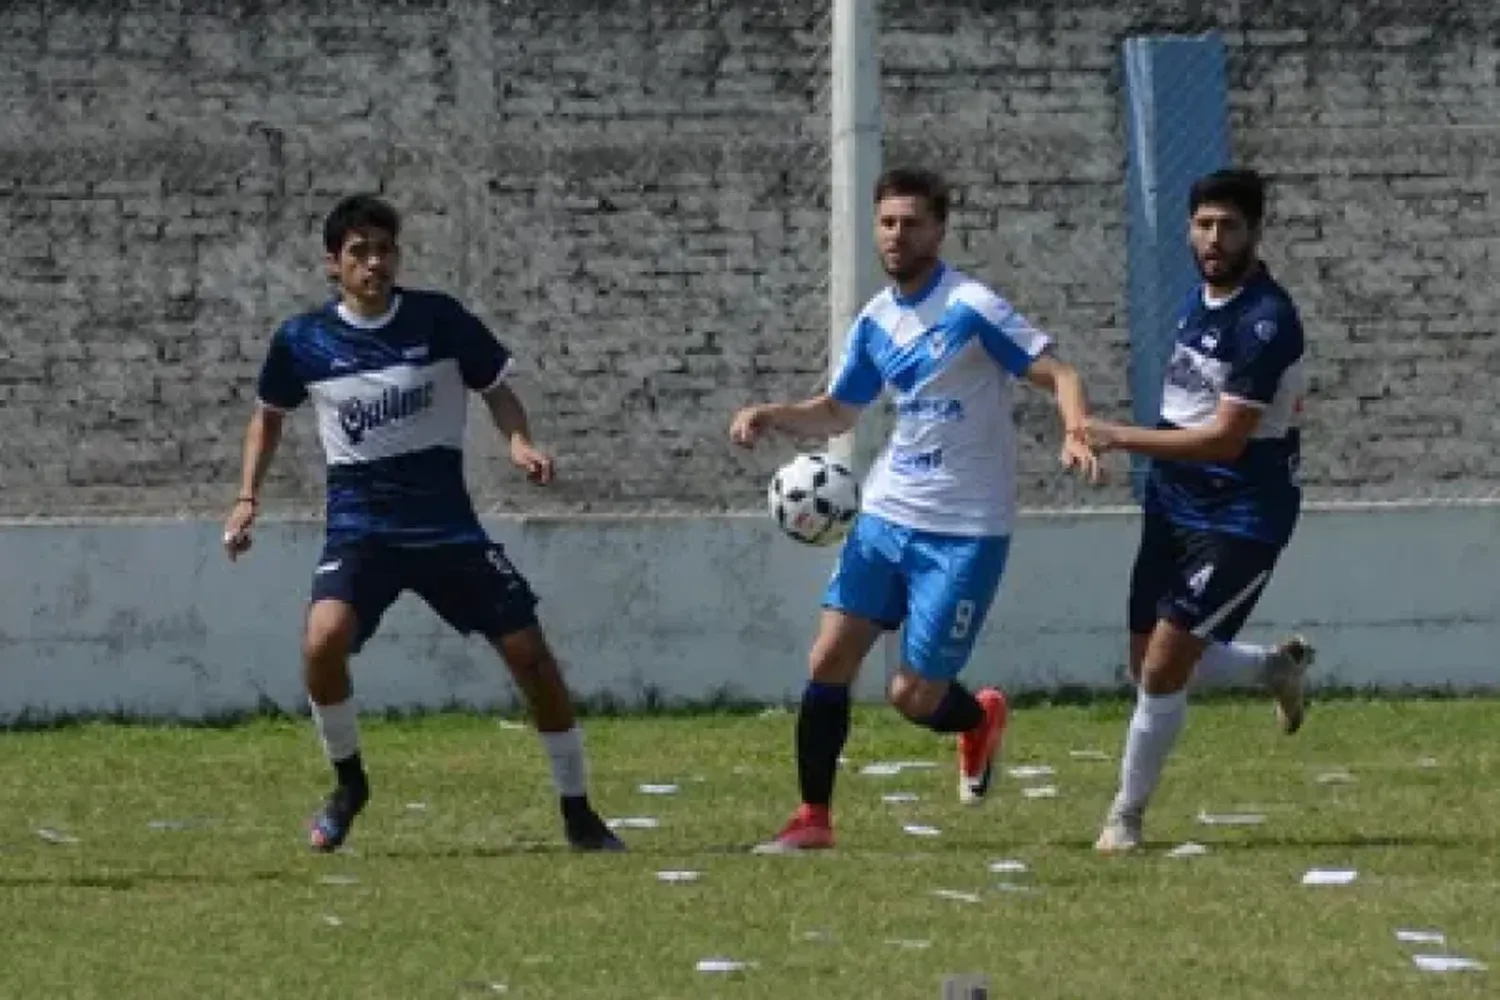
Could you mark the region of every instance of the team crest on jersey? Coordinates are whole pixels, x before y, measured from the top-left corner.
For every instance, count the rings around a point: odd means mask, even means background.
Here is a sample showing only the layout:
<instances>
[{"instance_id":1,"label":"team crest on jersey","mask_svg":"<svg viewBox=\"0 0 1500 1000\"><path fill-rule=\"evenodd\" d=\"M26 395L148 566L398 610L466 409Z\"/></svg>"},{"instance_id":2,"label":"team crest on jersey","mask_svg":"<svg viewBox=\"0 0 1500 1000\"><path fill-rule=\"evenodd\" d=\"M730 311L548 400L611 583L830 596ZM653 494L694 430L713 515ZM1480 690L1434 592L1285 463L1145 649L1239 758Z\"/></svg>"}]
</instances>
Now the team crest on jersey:
<instances>
[{"instance_id":1,"label":"team crest on jersey","mask_svg":"<svg viewBox=\"0 0 1500 1000\"><path fill-rule=\"evenodd\" d=\"M929 341L929 352L932 357L937 358L942 356L947 346L947 338L940 332L932 335Z\"/></svg>"},{"instance_id":2,"label":"team crest on jersey","mask_svg":"<svg viewBox=\"0 0 1500 1000\"><path fill-rule=\"evenodd\" d=\"M1253 332L1256 337L1262 341L1267 341L1276 333L1276 326L1273 320L1267 319L1263 319L1256 322L1253 327Z\"/></svg>"}]
</instances>

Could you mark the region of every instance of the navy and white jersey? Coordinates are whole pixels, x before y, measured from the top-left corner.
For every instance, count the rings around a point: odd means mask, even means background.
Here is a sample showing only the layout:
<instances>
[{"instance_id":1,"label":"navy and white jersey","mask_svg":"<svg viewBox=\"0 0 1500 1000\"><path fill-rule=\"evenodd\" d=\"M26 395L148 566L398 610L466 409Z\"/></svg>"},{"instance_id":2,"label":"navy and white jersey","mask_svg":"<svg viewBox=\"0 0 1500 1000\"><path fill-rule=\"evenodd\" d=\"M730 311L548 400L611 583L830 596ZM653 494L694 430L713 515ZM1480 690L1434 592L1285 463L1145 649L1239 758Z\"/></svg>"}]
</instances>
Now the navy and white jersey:
<instances>
[{"instance_id":1,"label":"navy and white jersey","mask_svg":"<svg viewBox=\"0 0 1500 1000\"><path fill-rule=\"evenodd\" d=\"M1260 420L1240 458L1224 463L1153 460L1145 497L1147 509L1163 514L1179 525L1254 539L1278 546L1288 542L1299 515L1300 411L1305 390L1303 329L1297 309L1286 291L1263 268L1227 301L1211 301L1205 287L1196 288L1178 318L1176 340L1164 383L1160 427L1197 428L1211 423L1223 398L1261 409Z\"/></svg>"},{"instance_id":2,"label":"navy and white jersey","mask_svg":"<svg viewBox=\"0 0 1500 1000\"><path fill-rule=\"evenodd\" d=\"M462 448L468 391L486 391L502 381L510 364L510 355L483 324L452 297L432 292L396 289L389 312L377 319L361 319L334 302L288 320L274 334L257 384L261 404L286 412L311 397L327 466L327 529L329 545L371 539L403 547L486 541L464 482Z\"/></svg>"},{"instance_id":3,"label":"navy and white jersey","mask_svg":"<svg viewBox=\"0 0 1500 1000\"><path fill-rule=\"evenodd\" d=\"M834 400L861 407L875 400L888 383L894 389L896 421L888 444L873 466L863 491L862 509L908 528L962 536L1008 536L1014 512L1016 446L1012 391L1013 378L1023 375L1051 341L994 291L956 270L942 265L926 287L908 297L889 287L872 298L853 323L847 353L828 391Z\"/></svg>"}]
</instances>

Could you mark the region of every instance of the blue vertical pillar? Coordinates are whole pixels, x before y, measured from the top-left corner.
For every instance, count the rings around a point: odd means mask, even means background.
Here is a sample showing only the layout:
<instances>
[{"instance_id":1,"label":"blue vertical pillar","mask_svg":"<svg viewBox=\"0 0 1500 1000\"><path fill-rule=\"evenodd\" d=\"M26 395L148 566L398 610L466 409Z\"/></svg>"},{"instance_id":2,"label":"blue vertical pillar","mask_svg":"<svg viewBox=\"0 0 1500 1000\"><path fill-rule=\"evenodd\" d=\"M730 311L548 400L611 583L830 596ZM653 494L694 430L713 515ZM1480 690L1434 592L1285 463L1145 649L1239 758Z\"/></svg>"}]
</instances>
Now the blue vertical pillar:
<instances>
[{"instance_id":1,"label":"blue vertical pillar","mask_svg":"<svg viewBox=\"0 0 1500 1000\"><path fill-rule=\"evenodd\" d=\"M1124 94L1127 148L1128 318L1131 348L1131 384L1134 422L1151 427L1159 416L1162 382L1174 335L1174 313L1199 278L1187 241L1187 198L1192 184L1199 176L1229 165L1230 149L1225 48L1217 32L1200 36L1134 37L1124 43ZM1140 499L1147 463L1137 458L1131 468L1136 499Z\"/></svg>"}]
</instances>

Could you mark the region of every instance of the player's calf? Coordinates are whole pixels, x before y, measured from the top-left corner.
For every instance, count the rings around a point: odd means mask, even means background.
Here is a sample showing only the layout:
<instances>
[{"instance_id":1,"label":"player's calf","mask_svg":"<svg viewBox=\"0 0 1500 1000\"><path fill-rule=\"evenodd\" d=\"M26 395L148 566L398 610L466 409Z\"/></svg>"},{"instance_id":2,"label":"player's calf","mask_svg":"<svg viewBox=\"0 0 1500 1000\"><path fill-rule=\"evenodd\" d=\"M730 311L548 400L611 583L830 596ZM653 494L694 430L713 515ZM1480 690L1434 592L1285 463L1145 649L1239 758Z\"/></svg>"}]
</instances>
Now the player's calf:
<instances>
[{"instance_id":1,"label":"player's calf","mask_svg":"<svg viewBox=\"0 0 1500 1000\"><path fill-rule=\"evenodd\" d=\"M588 799L588 765L582 730L577 723L573 703L560 669L539 626L534 624L490 639L502 657L529 706L548 760L563 819L566 840L574 849L586 851L621 851L625 845L597 814Z\"/></svg>"}]
</instances>

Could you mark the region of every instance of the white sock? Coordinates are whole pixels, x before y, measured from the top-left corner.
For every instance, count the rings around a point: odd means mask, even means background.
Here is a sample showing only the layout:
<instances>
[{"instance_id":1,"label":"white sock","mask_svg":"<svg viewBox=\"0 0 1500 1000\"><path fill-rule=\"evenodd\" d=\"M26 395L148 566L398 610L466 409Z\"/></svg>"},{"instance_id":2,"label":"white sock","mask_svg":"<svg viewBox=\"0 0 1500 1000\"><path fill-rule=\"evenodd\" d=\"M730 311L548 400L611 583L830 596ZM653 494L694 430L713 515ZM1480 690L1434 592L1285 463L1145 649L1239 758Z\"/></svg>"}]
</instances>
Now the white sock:
<instances>
[{"instance_id":1,"label":"white sock","mask_svg":"<svg viewBox=\"0 0 1500 1000\"><path fill-rule=\"evenodd\" d=\"M329 762L335 763L352 756L359 751L357 712L353 696L335 705L319 705L310 701L312 716Z\"/></svg>"},{"instance_id":2,"label":"white sock","mask_svg":"<svg viewBox=\"0 0 1500 1000\"><path fill-rule=\"evenodd\" d=\"M1265 682L1265 669L1267 660L1275 651L1274 647L1240 642L1212 643L1205 648L1196 670L1195 681L1206 686L1223 687L1262 687Z\"/></svg>"},{"instance_id":3,"label":"white sock","mask_svg":"<svg viewBox=\"0 0 1500 1000\"><path fill-rule=\"evenodd\" d=\"M1137 705L1130 724L1121 769L1121 784L1116 805L1127 811L1143 809L1156 788L1167 760L1184 725L1187 706L1187 692L1183 690L1168 695L1151 695L1141 691L1138 695Z\"/></svg>"},{"instance_id":4,"label":"white sock","mask_svg":"<svg viewBox=\"0 0 1500 1000\"><path fill-rule=\"evenodd\" d=\"M549 758L554 786L558 794L564 797L585 796L587 785L587 763L583 743L582 730L576 725L565 732L540 732L540 737Z\"/></svg>"}]
</instances>

